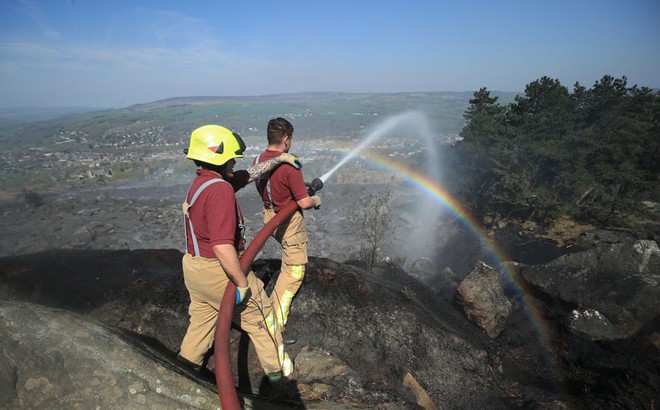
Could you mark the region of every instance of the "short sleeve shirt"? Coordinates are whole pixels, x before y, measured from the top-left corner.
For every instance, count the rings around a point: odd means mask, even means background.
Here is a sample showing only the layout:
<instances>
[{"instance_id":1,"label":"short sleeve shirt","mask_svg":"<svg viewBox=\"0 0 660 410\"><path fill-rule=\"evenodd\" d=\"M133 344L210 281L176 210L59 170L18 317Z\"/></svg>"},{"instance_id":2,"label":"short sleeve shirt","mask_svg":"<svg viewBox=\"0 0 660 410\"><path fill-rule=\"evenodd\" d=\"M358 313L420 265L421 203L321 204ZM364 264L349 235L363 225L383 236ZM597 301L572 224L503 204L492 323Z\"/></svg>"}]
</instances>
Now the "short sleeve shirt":
<instances>
[{"instance_id":1,"label":"short sleeve shirt","mask_svg":"<svg viewBox=\"0 0 660 410\"><path fill-rule=\"evenodd\" d=\"M241 174L234 176L239 178L238 185L233 185L224 180L207 186L198 197L193 205L189 210L189 219L192 223L199 248L200 256L207 258L216 258L213 247L222 244L232 244L238 249L241 243L242 237L243 220L240 208L235 198L235 187L248 182L243 183ZM190 203L195 193L201 185L210 180L221 178L218 174L210 170L202 169L197 171L197 177L193 180L185 202ZM187 246L187 251L194 255L194 248L188 224L188 218L186 218Z\"/></svg>"},{"instance_id":2,"label":"short sleeve shirt","mask_svg":"<svg viewBox=\"0 0 660 410\"><path fill-rule=\"evenodd\" d=\"M273 207L277 213L292 201L297 201L304 198L308 195L307 189L304 183L302 171L293 167L283 164L272 171L269 180L256 180L257 189L262 197L266 207ZM283 153L282 152L271 150L267 150L260 154L257 160L260 163L279 156Z\"/></svg>"}]
</instances>

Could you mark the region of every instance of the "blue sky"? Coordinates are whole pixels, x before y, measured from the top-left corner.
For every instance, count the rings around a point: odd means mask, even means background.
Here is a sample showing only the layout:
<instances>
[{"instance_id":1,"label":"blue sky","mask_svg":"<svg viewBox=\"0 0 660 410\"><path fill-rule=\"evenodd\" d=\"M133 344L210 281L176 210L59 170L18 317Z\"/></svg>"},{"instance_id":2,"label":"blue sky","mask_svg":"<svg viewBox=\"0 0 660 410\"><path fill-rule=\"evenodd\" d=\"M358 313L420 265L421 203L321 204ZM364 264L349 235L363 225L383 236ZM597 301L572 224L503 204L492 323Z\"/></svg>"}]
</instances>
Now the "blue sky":
<instances>
[{"instance_id":1,"label":"blue sky","mask_svg":"<svg viewBox=\"0 0 660 410\"><path fill-rule=\"evenodd\" d=\"M120 107L178 96L237 96L320 91L359 92L472 91L484 86L493 91L523 91L525 85L545 75L559 80L570 89L577 80L588 88L605 74L628 77L628 84L660 88L660 0L455 0L252 1L96 0L0 0L0 108L35 106L69 106Z\"/></svg>"}]
</instances>

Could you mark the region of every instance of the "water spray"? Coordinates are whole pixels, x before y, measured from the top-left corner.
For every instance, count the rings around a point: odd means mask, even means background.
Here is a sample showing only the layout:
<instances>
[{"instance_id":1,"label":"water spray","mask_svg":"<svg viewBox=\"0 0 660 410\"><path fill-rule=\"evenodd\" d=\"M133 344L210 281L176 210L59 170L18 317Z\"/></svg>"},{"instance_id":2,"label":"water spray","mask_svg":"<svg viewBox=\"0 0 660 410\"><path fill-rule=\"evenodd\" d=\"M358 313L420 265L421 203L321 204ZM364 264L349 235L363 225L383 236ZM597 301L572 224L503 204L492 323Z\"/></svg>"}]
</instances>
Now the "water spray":
<instances>
[{"instance_id":1,"label":"water spray","mask_svg":"<svg viewBox=\"0 0 660 410\"><path fill-rule=\"evenodd\" d=\"M359 153L365 148L376 140L382 137L398 127L403 125L410 124L423 127L422 134L430 134L428 130L425 117L420 113L412 111L393 116L380 123L360 144L355 147L341 160L330 170L320 177L321 182L325 182L341 167Z\"/></svg>"}]
</instances>

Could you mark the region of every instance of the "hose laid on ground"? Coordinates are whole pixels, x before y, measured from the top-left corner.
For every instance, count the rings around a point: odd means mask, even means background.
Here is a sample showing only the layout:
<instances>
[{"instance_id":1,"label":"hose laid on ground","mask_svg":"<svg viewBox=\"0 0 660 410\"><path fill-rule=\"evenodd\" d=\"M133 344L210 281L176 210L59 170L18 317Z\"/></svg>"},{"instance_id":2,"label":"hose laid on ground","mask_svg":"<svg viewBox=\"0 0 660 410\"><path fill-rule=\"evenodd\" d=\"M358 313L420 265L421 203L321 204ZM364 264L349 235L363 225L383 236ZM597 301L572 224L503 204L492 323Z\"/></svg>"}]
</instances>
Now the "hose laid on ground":
<instances>
[{"instance_id":1,"label":"hose laid on ground","mask_svg":"<svg viewBox=\"0 0 660 410\"><path fill-rule=\"evenodd\" d=\"M240 410L241 407L233 380L231 368L230 341L231 324L236 297L236 287L234 283L229 281L223 296L220 306L214 339L215 374L222 410ZM278 212L259 232L251 242L240 258L241 267L245 273L249 272L252 262L267 240L278 226L298 209L297 201L291 201L288 205Z\"/></svg>"}]
</instances>

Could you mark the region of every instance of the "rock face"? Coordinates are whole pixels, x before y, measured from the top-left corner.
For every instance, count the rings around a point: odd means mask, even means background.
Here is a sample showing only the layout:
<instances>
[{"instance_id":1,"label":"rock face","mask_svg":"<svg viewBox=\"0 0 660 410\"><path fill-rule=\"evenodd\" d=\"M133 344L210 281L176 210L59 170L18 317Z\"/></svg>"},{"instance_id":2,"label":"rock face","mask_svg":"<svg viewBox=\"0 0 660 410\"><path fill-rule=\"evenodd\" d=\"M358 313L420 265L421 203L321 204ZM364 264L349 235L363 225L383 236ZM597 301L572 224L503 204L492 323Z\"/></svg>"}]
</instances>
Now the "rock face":
<instances>
[{"instance_id":1,"label":"rock face","mask_svg":"<svg viewBox=\"0 0 660 410\"><path fill-rule=\"evenodd\" d=\"M486 332L490 337L494 338L498 336L503 329L506 321L511 311L511 302L506 298L502 286L500 285L499 274L495 269L480 261L466 278L462 281L457 290L456 297L457 304L461 307L468 318L474 322Z\"/></svg>"},{"instance_id":2,"label":"rock face","mask_svg":"<svg viewBox=\"0 0 660 410\"><path fill-rule=\"evenodd\" d=\"M594 320L573 321L575 329L589 335L594 339L614 339L633 336L660 315L660 251L656 242L647 240L639 240L599 245L589 250L562 256L547 264L521 267L521 273L524 278L546 293L582 310L590 309L602 315L601 325L590 328L587 324L594 325ZM607 326L606 321L614 325L617 330L603 331ZM587 315L581 314L582 320ZM596 319L595 314L590 317Z\"/></svg>"},{"instance_id":3,"label":"rock face","mask_svg":"<svg viewBox=\"0 0 660 410\"><path fill-rule=\"evenodd\" d=\"M138 341L128 334L70 312L24 302L0 301L0 337L3 341L0 357L0 395L6 408L189 408L210 409L219 407L217 395L212 385L194 379L172 365L163 354Z\"/></svg>"}]
</instances>

